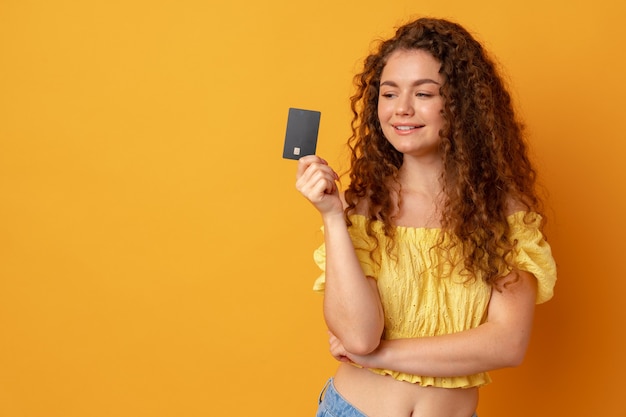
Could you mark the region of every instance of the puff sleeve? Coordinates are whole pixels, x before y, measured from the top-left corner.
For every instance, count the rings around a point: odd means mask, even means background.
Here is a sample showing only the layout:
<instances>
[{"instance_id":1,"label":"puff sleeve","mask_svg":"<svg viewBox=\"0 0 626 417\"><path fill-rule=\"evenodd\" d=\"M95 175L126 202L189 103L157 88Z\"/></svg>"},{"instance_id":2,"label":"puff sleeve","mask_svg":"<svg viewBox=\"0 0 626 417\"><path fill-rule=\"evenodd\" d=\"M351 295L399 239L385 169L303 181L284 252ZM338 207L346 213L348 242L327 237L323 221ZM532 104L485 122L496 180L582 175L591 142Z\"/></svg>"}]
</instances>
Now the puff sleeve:
<instances>
[{"instance_id":1,"label":"puff sleeve","mask_svg":"<svg viewBox=\"0 0 626 417\"><path fill-rule=\"evenodd\" d=\"M513 264L516 269L528 272L534 275L538 283L538 289L536 303L539 304L546 302L552 298L557 277L556 264L551 252L551 247L545 239L540 229L541 220L541 216L535 213L518 212L509 217L509 224L511 228L511 238L516 244L513 254Z\"/></svg>"},{"instance_id":2,"label":"puff sleeve","mask_svg":"<svg viewBox=\"0 0 626 417\"><path fill-rule=\"evenodd\" d=\"M349 229L349 233L358 259L365 275L376 279L380 268L380 253L378 249L375 249L375 245L365 231L365 220L359 216L355 216L351 218L353 224ZM322 271L321 275L314 281L313 290L316 292L323 293L325 284L326 251L324 243L314 251L313 257L316 264Z\"/></svg>"}]
</instances>

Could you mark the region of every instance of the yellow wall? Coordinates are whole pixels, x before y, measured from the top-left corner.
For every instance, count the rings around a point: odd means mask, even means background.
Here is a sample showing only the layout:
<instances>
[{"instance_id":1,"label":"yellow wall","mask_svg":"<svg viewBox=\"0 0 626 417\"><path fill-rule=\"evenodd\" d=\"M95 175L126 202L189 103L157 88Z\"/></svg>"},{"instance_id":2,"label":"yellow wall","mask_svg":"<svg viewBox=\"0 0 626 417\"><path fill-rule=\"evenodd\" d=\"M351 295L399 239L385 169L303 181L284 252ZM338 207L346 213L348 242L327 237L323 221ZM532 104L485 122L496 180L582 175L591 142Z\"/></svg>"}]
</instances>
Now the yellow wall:
<instances>
[{"instance_id":1,"label":"yellow wall","mask_svg":"<svg viewBox=\"0 0 626 417\"><path fill-rule=\"evenodd\" d=\"M495 0L424 2L396 0L223 2L192 0L4 1L0 1L0 417L196 416L313 416L318 390L336 365L329 357L318 297L309 290L317 272L310 255L321 239L318 217L293 189L295 163L280 159L288 106L322 110L319 152L338 167L344 167L342 145L348 135L350 78L375 37L390 35L392 26L423 13L453 18L477 33L506 66L532 137L532 143L553 210L549 234L561 270L555 300L538 308L536 329L524 367L493 373L495 382L483 390L480 416L626 415L621 374L626 373L623 308L626 285L619 263L623 256L626 134L624 41L626 13L618 0L578 1L530 0L513 4Z\"/></svg>"}]
</instances>

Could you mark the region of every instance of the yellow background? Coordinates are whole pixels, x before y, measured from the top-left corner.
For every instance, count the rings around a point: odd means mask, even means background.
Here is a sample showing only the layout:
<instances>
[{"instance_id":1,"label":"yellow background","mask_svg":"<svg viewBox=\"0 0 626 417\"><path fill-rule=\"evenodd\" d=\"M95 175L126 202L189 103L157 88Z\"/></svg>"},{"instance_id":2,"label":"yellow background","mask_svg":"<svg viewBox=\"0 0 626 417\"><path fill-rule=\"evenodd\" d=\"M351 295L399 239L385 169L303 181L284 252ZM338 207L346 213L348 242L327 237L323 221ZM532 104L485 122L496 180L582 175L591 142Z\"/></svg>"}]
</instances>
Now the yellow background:
<instances>
[{"instance_id":1,"label":"yellow background","mask_svg":"<svg viewBox=\"0 0 626 417\"><path fill-rule=\"evenodd\" d=\"M393 27L422 14L453 18L475 32L504 65L528 128L542 181L550 193L551 218L548 231L558 262L560 278L554 300L539 307L534 335L524 367L492 373L495 382L482 390L480 417L581 415L625 417L623 376L626 372L624 331L626 283L620 262L624 259L626 73L624 7L621 1L526 0L512 3L495 0L424 2L399 0L226 2L192 0L0 1L0 417L156 416L314 416L318 391L336 366L329 356L318 296L310 291L317 271L310 254L321 241L318 216L294 189L295 162L280 159L289 106L322 110L319 152L338 169L346 168L343 144L348 136L351 78L374 38L390 35Z\"/></svg>"}]
</instances>

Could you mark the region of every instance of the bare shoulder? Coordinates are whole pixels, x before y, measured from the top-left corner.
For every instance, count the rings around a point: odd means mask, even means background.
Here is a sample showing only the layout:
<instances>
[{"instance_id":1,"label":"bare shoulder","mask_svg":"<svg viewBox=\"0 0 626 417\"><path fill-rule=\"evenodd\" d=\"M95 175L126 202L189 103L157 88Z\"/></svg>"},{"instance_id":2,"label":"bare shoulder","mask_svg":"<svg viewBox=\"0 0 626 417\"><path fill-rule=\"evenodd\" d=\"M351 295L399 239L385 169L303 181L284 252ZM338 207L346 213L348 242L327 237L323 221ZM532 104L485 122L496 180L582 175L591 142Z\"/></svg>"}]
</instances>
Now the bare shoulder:
<instances>
[{"instance_id":1,"label":"bare shoulder","mask_svg":"<svg viewBox=\"0 0 626 417\"><path fill-rule=\"evenodd\" d=\"M528 211L530 207L521 200L517 198L509 197L506 202L506 207L505 211L507 216L511 215L517 212L524 211Z\"/></svg>"},{"instance_id":2,"label":"bare shoulder","mask_svg":"<svg viewBox=\"0 0 626 417\"><path fill-rule=\"evenodd\" d=\"M532 292L534 298L536 294L537 288L537 281L532 273L522 270L517 270L517 269L510 272L510 273L498 280L497 284L494 288L499 291L506 290L517 292Z\"/></svg>"}]
</instances>

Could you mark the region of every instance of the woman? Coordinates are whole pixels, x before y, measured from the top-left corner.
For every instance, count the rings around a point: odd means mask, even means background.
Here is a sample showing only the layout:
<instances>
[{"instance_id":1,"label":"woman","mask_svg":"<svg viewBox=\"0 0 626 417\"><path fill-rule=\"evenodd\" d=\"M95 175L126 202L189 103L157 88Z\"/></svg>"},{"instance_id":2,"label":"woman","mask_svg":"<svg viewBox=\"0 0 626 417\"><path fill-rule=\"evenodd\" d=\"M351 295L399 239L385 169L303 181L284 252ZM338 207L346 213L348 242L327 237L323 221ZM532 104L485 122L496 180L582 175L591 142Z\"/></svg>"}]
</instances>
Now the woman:
<instances>
[{"instance_id":1,"label":"woman","mask_svg":"<svg viewBox=\"0 0 626 417\"><path fill-rule=\"evenodd\" d=\"M365 60L363 71L355 77L357 91L351 101L354 118L352 122L350 184L342 196L336 184L339 175L322 159L314 155L300 158L296 186L322 215L325 243L316 253L316 260L324 272L314 287L324 293L324 317L329 330L331 354L342 363L326 387L317 416L422 417L471 417L478 404L478 388L490 381L487 370L520 365L525 354L531 330L535 304L550 300L556 278L555 264L542 233L543 220L541 202L535 190L535 171L528 158L523 130L514 113L510 97L492 61L477 41L458 24L438 19L419 19L402 27Z\"/></svg>"}]
</instances>

